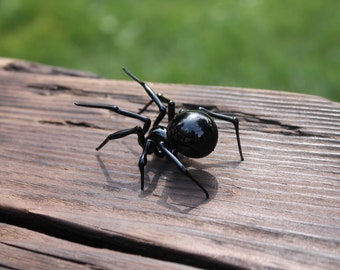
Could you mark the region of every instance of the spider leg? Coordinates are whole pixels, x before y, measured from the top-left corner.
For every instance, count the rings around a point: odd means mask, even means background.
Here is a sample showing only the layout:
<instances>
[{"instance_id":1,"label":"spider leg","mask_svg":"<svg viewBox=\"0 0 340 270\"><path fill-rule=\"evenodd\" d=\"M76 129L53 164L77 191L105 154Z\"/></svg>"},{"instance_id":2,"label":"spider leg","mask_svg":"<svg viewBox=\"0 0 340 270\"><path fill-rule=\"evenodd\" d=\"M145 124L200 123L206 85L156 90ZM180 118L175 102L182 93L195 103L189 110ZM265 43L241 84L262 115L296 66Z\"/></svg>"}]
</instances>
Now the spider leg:
<instances>
[{"instance_id":1,"label":"spider leg","mask_svg":"<svg viewBox=\"0 0 340 270\"><path fill-rule=\"evenodd\" d=\"M166 98L162 93L158 93L157 95L159 99L163 102L168 104L168 121L170 122L175 116L175 102L171 99ZM138 113L140 114L144 112L153 102L153 100L150 100Z\"/></svg>"},{"instance_id":2,"label":"spider leg","mask_svg":"<svg viewBox=\"0 0 340 270\"><path fill-rule=\"evenodd\" d=\"M205 194L207 199L209 198L209 195L206 189L193 177L185 167L173 153L172 153L165 147L163 142L160 142L158 145L167 157L178 167L180 171L192 180Z\"/></svg>"},{"instance_id":3,"label":"spider leg","mask_svg":"<svg viewBox=\"0 0 340 270\"><path fill-rule=\"evenodd\" d=\"M202 107L199 107L199 111L200 110L208 114L208 115L218 119L227 121L233 123L234 125L236 135L238 146L239 151L242 162L244 159L242 152L240 140L239 131L239 122L237 118L235 117L230 116L218 113L213 112L206 109Z\"/></svg>"},{"instance_id":4,"label":"spider leg","mask_svg":"<svg viewBox=\"0 0 340 270\"><path fill-rule=\"evenodd\" d=\"M138 138L138 143L143 147L144 147L145 141L145 137L142 129L140 126L136 126L136 127L128 129L118 131L112 134L108 135L106 139L96 148L97 152L99 150L111 140L113 140L127 136L133 134L137 134Z\"/></svg>"},{"instance_id":5,"label":"spider leg","mask_svg":"<svg viewBox=\"0 0 340 270\"><path fill-rule=\"evenodd\" d=\"M165 97L164 97L162 93L157 93L158 98L164 103L167 103L168 107L168 121L170 121L174 118L175 114L175 102L172 100ZM138 112L140 114L144 112L144 111L155 101L151 100Z\"/></svg>"},{"instance_id":6,"label":"spider leg","mask_svg":"<svg viewBox=\"0 0 340 270\"><path fill-rule=\"evenodd\" d=\"M151 139L147 139L143 147L143 151L140 157L138 165L139 165L140 172L141 176L141 190L144 190L144 169L147 163L147 155L149 152L150 148L154 143Z\"/></svg>"},{"instance_id":7,"label":"spider leg","mask_svg":"<svg viewBox=\"0 0 340 270\"><path fill-rule=\"evenodd\" d=\"M150 100L143 108L139 110L138 114L140 114L147 110L147 109L153 102L153 100Z\"/></svg>"},{"instance_id":8,"label":"spider leg","mask_svg":"<svg viewBox=\"0 0 340 270\"><path fill-rule=\"evenodd\" d=\"M170 121L174 118L175 114L175 102L172 100L165 97L164 97L162 93L158 93L157 95L162 102L167 103L168 107L168 121Z\"/></svg>"},{"instance_id":9,"label":"spider leg","mask_svg":"<svg viewBox=\"0 0 340 270\"><path fill-rule=\"evenodd\" d=\"M144 88L146 92L152 100L153 101L155 102L159 109L159 114L156 119L153 125L154 126L158 126L164 117L166 113L166 108L157 95L151 88L148 84L142 81L124 67L123 68L124 72L137 82ZM150 102L140 111L144 111L152 102L150 104Z\"/></svg>"},{"instance_id":10,"label":"spider leg","mask_svg":"<svg viewBox=\"0 0 340 270\"><path fill-rule=\"evenodd\" d=\"M75 105L80 106L93 108L97 108L106 109L117 113L128 117L137 119L143 122L144 122L143 129L143 133L146 134L146 133L149 129L151 124L151 120L147 117L144 116L137 113L132 112L120 109L120 108L114 105L100 104L94 104L77 102Z\"/></svg>"}]
</instances>

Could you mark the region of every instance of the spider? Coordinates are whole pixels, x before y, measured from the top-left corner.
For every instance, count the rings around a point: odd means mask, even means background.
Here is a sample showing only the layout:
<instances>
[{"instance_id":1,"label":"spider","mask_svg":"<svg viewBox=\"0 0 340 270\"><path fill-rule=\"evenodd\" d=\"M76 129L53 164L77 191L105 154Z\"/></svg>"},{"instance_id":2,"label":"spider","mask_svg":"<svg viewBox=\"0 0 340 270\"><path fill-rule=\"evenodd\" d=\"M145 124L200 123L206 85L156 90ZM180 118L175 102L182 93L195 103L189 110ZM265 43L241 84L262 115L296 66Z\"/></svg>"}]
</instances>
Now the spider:
<instances>
[{"instance_id":1,"label":"spider","mask_svg":"<svg viewBox=\"0 0 340 270\"><path fill-rule=\"evenodd\" d=\"M218 129L213 118L215 118L233 123L235 130L239 153L242 161L244 160L242 152L239 134L239 123L238 118L214 112L199 106L197 110L181 110L176 114L174 101L165 97L160 93L156 94L147 83L142 81L129 71L123 67L124 72L143 87L151 99L138 113L133 112L121 109L114 105L77 102L74 105L93 108L107 109L124 116L134 118L143 122L143 126L136 126L131 128L120 130L107 136L107 138L95 149L98 151L110 141L124 137L133 134L137 135L139 144L142 148L142 152L138 162L141 178L141 190L144 190L144 169L147 164L147 154L154 154L158 157L166 157L176 165L181 172L195 183L205 194L208 200L209 194L205 188L192 176L178 158L178 153L191 158L201 158L210 154L214 149L217 143L218 137ZM154 102L158 106L159 112L151 128L151 119L141 114ZM168 125L164 126L160 124L167 113L168 119Z\"/></svg>"}]
</instances>

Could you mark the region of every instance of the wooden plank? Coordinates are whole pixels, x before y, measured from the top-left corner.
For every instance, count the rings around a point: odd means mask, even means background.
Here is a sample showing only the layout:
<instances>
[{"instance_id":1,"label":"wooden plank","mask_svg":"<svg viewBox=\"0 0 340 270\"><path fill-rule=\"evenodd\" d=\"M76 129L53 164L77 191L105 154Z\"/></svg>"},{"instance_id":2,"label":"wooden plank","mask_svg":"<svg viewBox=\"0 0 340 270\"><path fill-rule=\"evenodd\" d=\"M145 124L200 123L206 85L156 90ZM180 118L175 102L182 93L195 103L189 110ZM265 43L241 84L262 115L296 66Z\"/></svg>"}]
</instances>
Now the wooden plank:
<instances>
[{"instance_id":1,"label":"wooden plank","mask_svg":"<svg viewBox=\"0 0 340 270\"><path fill-rule=\"evenodd\" d=\"M81 227L84 245L90 245L98 232L111 249L201 267L217 267L335 269L340 267L340 194L339 183L340 165L340 104L319 97L274 91L207 86L177 85L149 83L154 89L175 100L178 108L190 108L194 105L202 105L223 113L230 113L239 117L241 137L245 161L240 163L233 129L229 124L217 121L220 130L218 146L211 155L202 159L181 158L183 162L207 189L212 197L207 201L203 193L166 160L150 157L146 170L146 190L140 191L138 161L141 150L134 135L112 142L99 152L94 149L109 134L116 130L139 125L138 121L104 111L77 107L72 104L77 101L109 103L131 111L137 111L150 100L140 86L134 82L105 80L85 73L75 76L61 70L55 75L54 68L8 59L0 59L0 169L1 173L0 221L17 225L80 243L79 238L69 236ZM154 105L144 114L154 119L158 112ZM54 228L50 231L31 220L39 220ZM144 79L147 74L137 74ZM12 68L23 65L27 68ZM59 231L72 233L58 234Z\"/></svg>"},{"instance_id":2,"label":"wooden plank","mask_svg":"<svg viewBox=\"0 0 340 270\"><path fill-rule=\"evenodd\" d=\"M112 250L95 248L63 240L18 227L0 223L0 267L10 269L80 269L189 269L197 269L190 267L181 265L124 253L113 251Z\"/></svg>"}]
</instances>

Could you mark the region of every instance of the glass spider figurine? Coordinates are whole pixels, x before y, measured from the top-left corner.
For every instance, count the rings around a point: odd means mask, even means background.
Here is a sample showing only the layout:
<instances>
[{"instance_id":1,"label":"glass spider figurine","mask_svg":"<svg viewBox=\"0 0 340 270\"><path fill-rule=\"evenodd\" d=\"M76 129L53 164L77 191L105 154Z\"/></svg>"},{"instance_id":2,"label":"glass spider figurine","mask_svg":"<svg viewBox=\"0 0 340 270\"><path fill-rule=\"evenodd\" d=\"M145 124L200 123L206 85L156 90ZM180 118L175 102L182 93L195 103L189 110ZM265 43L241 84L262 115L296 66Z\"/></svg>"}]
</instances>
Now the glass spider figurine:
<instances>
[{"instance_id":1,"label":"glass spider figurine","mask_svg":"<svg viewBox=\"0 0 340 270\"><path fill-rule=\"evenodd\" d=\"M107 137L95 150L99 150L107 143L111 140L118 139L133 134L137 135L139 144L143 149L138 163L141 176L141 189L144 190L144 169L147 163L147 155L153 153L160 158L165 156L177 166L180 171L194 182L205 194L208 199L210 195L205 188L193 177L177 157L178 153L191 158L201 158L210 154L214 149L217 143L218 137L218 129L213 118L215 118L233 123L235 129L239 152L242 161L244 160L241 147L239 135L239 123L237 118L235 117L213 112L201 107L196 110L180 110L177 115L175 111L175 103L161 94L157 94L150 88L148 84L142 81L129 71L123 67L124 72L141 85L145 90L151 99L138 113L127 111L113 105L82 103L78 102L74 105L95 108L106 109L125 116L137 119L143 122L143 126L137 126L128 129L120 130L107 136ZM141 114L154 102L158 107L159 111L158 115L151 128L151 120ZM167 113L168 115L168 124L166 127L160 124Z\"/></svg>"}]
</instances>

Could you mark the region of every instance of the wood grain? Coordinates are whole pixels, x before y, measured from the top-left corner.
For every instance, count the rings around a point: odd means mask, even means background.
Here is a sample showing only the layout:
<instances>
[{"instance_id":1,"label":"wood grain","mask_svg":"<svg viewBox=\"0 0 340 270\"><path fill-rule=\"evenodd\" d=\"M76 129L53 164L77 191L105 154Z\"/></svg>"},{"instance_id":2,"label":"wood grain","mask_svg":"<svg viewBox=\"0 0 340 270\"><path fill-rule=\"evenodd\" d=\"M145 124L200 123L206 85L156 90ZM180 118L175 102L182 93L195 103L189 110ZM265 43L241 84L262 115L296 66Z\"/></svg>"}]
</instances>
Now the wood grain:
<instances>
[{"instance_id":1,"label":"wood grain","mask_svg":"<svg viewBox=\"0 0 340 270\"><path fill-rule=\"evenodd\" d=\"M15 226L0 223L0 259L1 257L0 267L12 269L109 269L189 269L197 269L190 267L186 267L182 265L138 256L106 249L91 247L60 239Z\"/></svg>"},{"instance_id":2,"label":"wood grain","mask_svg":"<svg viewBox=\"0 0 340 270\"><path fill-rule=\"evenodd\" d=\"M211 155L202 159L180 158L190 171L208 190L211 198L206 200L203 193L168 161L150 156L146 171L146 191L140 192L138 161L141 150L134 135L111 142L98 152L94 150L107 135L117 130L140 125L138 121L101 110L76 107L72 103L79 101L109 103L131 111L137 111L150 100L142 88L134 82L105 80L93 74L10 59L0 58L0 222L17 237L8 242L5 233L0 234L2 265L16 268L26 261L9 255L13 250L27 257L26 251L42 256L48 261L51 256L38 252L46 245L55 258L74 258L90 253L95 262L103 261L104 269L111 262L109 254L121 256L132 265L166 264L164 268L191 266L202 268L219 268L234 267L262 269L339 269L340 262L340 104L319 97L275 91L206 86L150 83L151 87L176 101L177 108L190 108L201 104L218 112L236 115L240 121L241 142L246 161L240 162L233 128L230 124L219 121L219 143ZM157 108L153 105L145 114L154 120L157 113ZM43 242L36 241L36 234L45 234L50 239ZM145 74L138 74L142 79L153 80ZM26 247L27 239L33 239Z\"/></svg>"}]
</instances>

